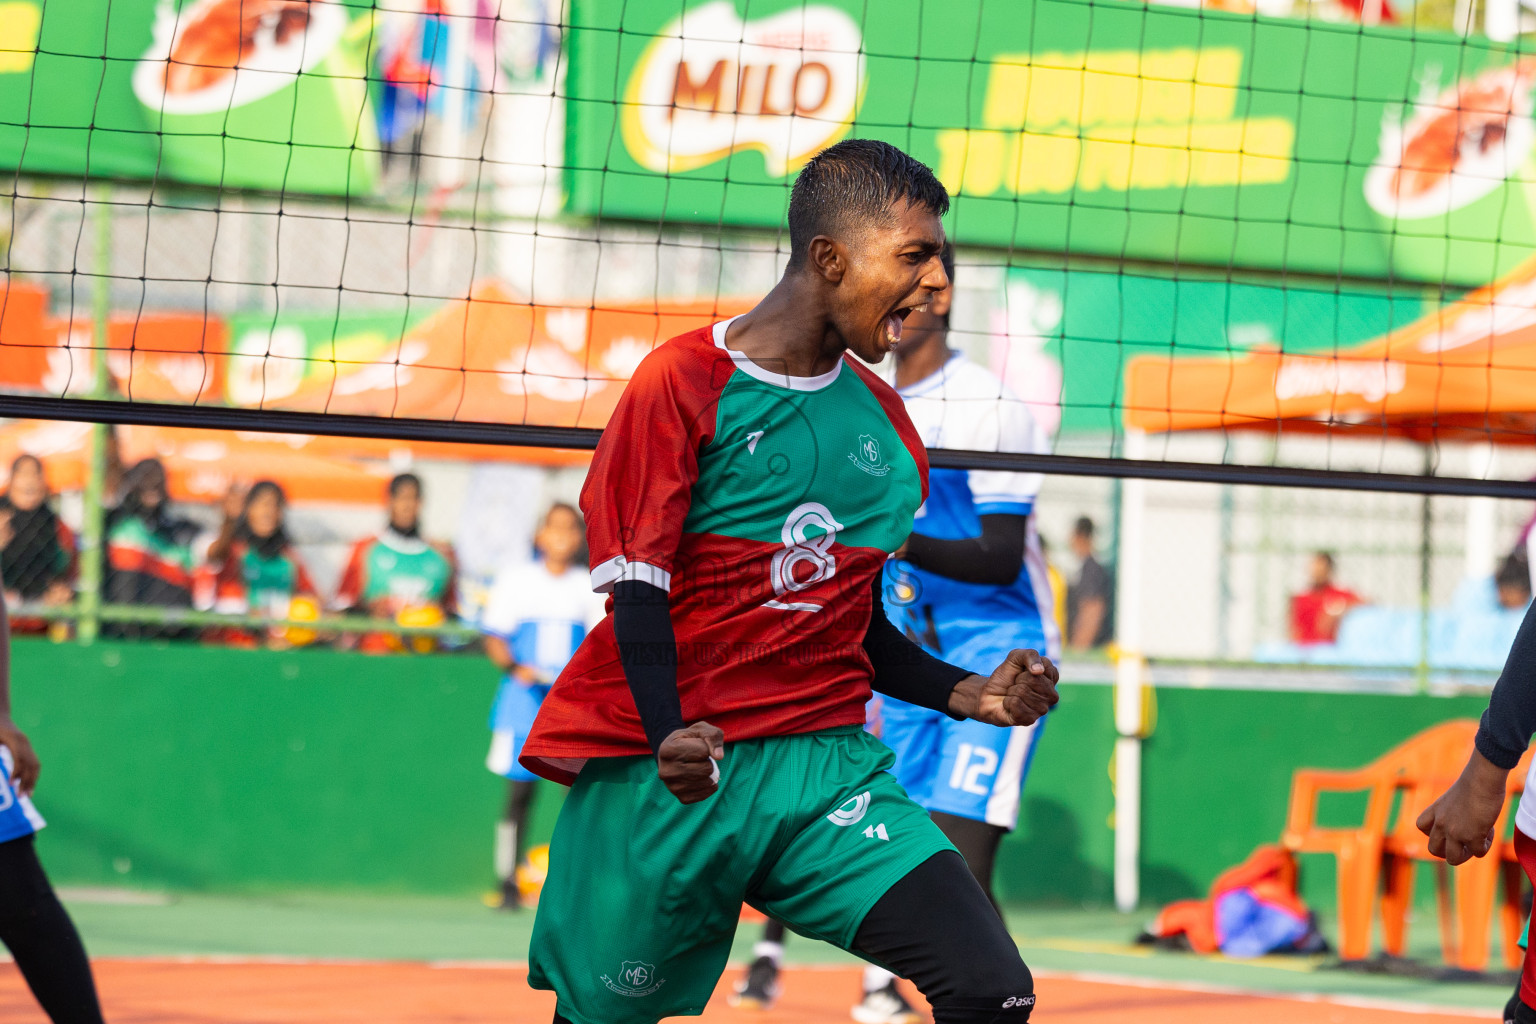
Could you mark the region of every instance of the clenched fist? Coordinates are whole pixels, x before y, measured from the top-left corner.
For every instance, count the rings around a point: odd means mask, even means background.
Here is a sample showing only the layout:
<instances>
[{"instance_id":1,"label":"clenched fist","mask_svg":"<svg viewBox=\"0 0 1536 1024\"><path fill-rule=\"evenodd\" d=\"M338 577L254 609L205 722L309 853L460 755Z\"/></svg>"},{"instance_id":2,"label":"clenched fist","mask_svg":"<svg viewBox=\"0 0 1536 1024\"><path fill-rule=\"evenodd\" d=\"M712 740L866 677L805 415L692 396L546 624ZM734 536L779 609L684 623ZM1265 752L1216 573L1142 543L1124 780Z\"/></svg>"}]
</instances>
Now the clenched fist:
<instances>
[{"instance_id":1,"label":"clenched fist","mask_svg":"<svg viewBox=\"0 0 1536 1024\"><path fill-rule=\"evenodd\" d=\"M718 762L724 757L724 732L717 727L702 721L672 732L661 744L657 758L660 777L671 793L684 805L700 802L717 791L720 774Z\"/></svg>"},{"instance_id":2,"label":"clenched fist","mask_svg":"<svg viewBox=\"0 0 1536 1024\"><path fill-rule=\"evenodd\" d=\"M1012 650L1003 663L986 679L976 675L969 676L955 686L950 699L950 712L1002 727L1031 725L1046 714L1060 699L1055 686L1060 674L1052 661L1033 650Z\"/></svg>"}]
</instances>

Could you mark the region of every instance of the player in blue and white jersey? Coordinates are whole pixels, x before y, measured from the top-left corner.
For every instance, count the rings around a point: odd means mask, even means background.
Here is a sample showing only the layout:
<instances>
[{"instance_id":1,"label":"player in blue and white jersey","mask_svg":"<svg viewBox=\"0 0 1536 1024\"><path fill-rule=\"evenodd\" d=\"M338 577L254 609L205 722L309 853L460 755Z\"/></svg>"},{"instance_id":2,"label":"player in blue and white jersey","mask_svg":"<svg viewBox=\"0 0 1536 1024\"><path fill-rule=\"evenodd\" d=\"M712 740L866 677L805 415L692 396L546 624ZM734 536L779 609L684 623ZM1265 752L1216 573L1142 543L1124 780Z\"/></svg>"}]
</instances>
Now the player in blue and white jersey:
<instances>
[{"instance_id":1,"label":"player in blue and white jersey","mask_svg":"<svg viewBox=\"0 0 1536 1024\"><path fill-rule=\"evenodd\" d=\"M1033 508L1043 478L1037 473L930 469L930 490L905 547L887 564L884 600L891 621L931 653L961 668L984 673L1015 648L1031 648L1056 659L1061 645L1047 569L1034 526ZM924 807L961 854L994 906L991 876L1000 839L1016 826L1021 791L1046 718L1029 727L998 729L878 695L871 704L870 726L897 755L893 773L915 802ZM953 251L947 244L941 256L952 287L935 294L926 310L909 313L895 354L896 386L925 447L996 452L1045 453L1050 443L1025 404L992 373L948 347L949 317L955 274ZM736 986L731 1002L747 1008L767 1008L776 1000L784 927L770 920L747 973ZM873 966L865 968L863 997L851 1012L858 1024L915 1024L922 1019L897 990L893 974Z\"/></svg>"},{"instance_id":2,"label":"player in blue and white jersey","mask_svg":"<svg viewBox=\"0 0 1536 1024\"><path fill-rule=\"evenodd\" d=\"M604 617L603 599L592 592L585 566L585 532L579 512L569 504L557 503L550 508L534 538L538 558L506 568L495 580L481 622L489 658L505 673L490 717L492 740L486 767L509 780L507 809L496 830L495 865L500 885L498 907L511 910L522 904L515 879L538 778L518 764L518 755L550 686L593 626Z\"/></svg>"},{"instance_id":3,"label":"player in blue and white jersey","mask_svg":"<svg viewBox=\"0 0 1536 1024\"><path fill-rule=\"evenodd\" d=\"M45 823L29 799L41 767L29 740L12 719L10 695L10 639L9 620L4 601L0 598L0 936L41 1007L55 1024L102 1024L103 1019L88 957L73 923L54 892L34 849L34 835Z\"/></svg>"},{"instance_id":4,"label":"player in blue and white jersey","mask_svg":"<svg viewBox=\"0 0 1536 1024\"><path fill-rule=\"evenodd\" d=\"M933 469L928 499L917 515L912 536L887 569L886 599L895 624L935 655L966 669L995 662L998 652L1028 646L1057 658L1061 639L1053 616L1054 600L1034 524L1034 505L1043 478L1038 474L985 470ZM984 889L991 895L991 864L999 841L1017 822L1020 791L1045 719L1030 727L985 732L926 709L888 700L882 704L882 737L897 753L896 775L913 798L927 809L960 849ZM896 359L896 385L926 447L993 452L1046 453L1050 443L1026 405L995 375L948 347L949 291L936 296L928 311L909 318Z\"/></svg>"}]
</instances>

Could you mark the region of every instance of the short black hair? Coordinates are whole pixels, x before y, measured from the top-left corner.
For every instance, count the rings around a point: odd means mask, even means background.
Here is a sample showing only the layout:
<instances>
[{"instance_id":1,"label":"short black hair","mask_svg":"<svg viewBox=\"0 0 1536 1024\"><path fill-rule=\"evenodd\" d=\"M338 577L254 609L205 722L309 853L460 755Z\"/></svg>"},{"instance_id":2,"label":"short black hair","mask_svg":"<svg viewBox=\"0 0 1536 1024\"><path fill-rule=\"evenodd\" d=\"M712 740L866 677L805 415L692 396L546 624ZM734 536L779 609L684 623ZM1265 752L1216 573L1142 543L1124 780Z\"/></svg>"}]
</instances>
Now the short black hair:
<instances>
[{"instance_id":1,"label":"short black hair","mask_svg":"<svg viewBox=\"0 0 1536 1024\"><path fill-rule=\"evenodd\" d=\"M395 475L388 483L388 495L392 498L398 495L399 491L406 486L413 486L419 498L424 494L421 479L414 473L407 472Z\"/></svg>"},{"instance_id":2,"label":"short black hair","mask_svg":"<svg viewBox=\"0 0 1536 1024\"><path fill-rule=\"evenodd\" d=\"M1330 571L1336 569L1336 561L1332 552L1325 549L1319 549L1314 552L1313 558L1322 560Z\"/></svg>"},{"instance_id":3,"label":"short black hair","mask_svg":"<svg viewBox=\"0 0 1536 1024\"><path fill-rule=\"evenodd\" d=\"M1517 587L1528 593L1532 590L1529 568L1525 561L1517 556L1510 556L1503 561L1495 576L1496 586L1501 589L1507 587Z\"/></svg>"},{"instance_id":4,"label":"short black hair","mask_svg":"<svg viewBox=\"0 0 1536 1024\"><path fill-rule=\"evenodd\" d=\"M1081 516L1075 521L1073 531L1075 536L1091 539L1095 532L1095 525L1092 519L1087 516Z\"/></svg>"},{"instance_id":5,"label":"short black hair","mask_svg":"<svg viewBox=\"0 0 1536 1024\"><path fill-rule=\"evenodd\" d=\"M878 140L849 139L831 146L812 158L798 174L791 192L788 215L790 235L790 268L803 265L810 241L818 235L834 236L861 221L888 221L893 207L903 201L926 209L941 217L949 211L949 195L929 167L892 145Z\"/></svg>"}]
</instances>

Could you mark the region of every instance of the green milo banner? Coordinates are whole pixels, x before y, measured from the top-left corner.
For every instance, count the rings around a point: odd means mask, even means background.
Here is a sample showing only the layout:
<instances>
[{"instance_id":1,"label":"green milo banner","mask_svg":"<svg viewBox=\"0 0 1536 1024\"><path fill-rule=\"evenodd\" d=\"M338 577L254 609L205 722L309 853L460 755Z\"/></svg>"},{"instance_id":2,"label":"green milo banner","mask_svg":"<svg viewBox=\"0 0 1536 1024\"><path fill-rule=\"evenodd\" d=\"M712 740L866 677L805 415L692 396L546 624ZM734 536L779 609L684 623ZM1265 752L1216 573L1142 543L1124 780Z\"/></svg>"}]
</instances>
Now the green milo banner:
<instances>
[{"instance_id":1,"label":"green milo banner","mask_svg":"<svg viewBox=\"0 0 1536 1024\"><path fill-rule=\"evenodd\" d=\"M0 8L0 163L28 174L150 179L218 187L332 194L363 194L374 188L379 146L369 108L367 66L373 13L358 0L182 0L69 0L6 0Z\"/></svg>"},{"instance_id":2,"label":"green milo banner","mask_svg":"<svg viewBox=\"0 0 1536 1024\"><path fill-rule=\"evenodd\" d=\"M772 227L781 224L794 172L816 151L846 136L885 138L932 165L956 198L950 231L961 243L1013 249L1478 285L1528 258L1536 244L1532 196L1536 58L1481 40L1103 0L880 0L571 0L567 175L570 207L582 214Z\"/></svg>"}]
</instances>

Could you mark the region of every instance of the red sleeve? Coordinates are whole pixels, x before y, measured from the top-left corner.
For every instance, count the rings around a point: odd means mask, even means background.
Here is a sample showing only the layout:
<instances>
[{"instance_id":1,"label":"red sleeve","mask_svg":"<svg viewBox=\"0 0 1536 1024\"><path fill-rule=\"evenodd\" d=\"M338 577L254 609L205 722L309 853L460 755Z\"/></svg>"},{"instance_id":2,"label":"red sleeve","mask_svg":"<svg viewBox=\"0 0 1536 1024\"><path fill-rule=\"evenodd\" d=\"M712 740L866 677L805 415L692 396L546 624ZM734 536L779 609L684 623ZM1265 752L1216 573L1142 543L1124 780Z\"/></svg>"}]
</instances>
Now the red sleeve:
<instances>
[{"instance_id":1,"label":"red sleeve","mask_svg":"<svg viewBox=\"0 0 1536 1024\"><path fill-rule=\"evenodd\" d=\"M691 502L691 490L697 477L699 452L714 436L719 393L735 368L724 351L715 347L710 327L670 340L642 361L621 397L599 443L581 495L581 508L587 524L593 590L607 593L621 580L637 580L670 590L674 558Z\"/></svg>"},{"instance_id":2,"label":"red sleeve","mask_svg":"<svg viewBox=\"0 0 1536 1024\"><path fill-rule=\"evenodd\" d=\"M846 363L852 366L877 400L914 460L920 474L922 499L926 501L929 489L929 464L925 447L905 408L904 402L894 389L870 370L863 362L851 356L845 356Z\"/></svg>"},{"instance_id":3,"label":"red sleeve","mask_svg":"<svg viewBox=\"0 0 1536 1024\"><path fill-rule=\"evenodd\" d=\"M366 587L365 572L367 552L376 539L371 537L357 542L353 547L337 590L335 602L336 607L344 611L356 608Z\"/></svg>"}]
</instances>

